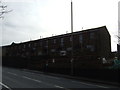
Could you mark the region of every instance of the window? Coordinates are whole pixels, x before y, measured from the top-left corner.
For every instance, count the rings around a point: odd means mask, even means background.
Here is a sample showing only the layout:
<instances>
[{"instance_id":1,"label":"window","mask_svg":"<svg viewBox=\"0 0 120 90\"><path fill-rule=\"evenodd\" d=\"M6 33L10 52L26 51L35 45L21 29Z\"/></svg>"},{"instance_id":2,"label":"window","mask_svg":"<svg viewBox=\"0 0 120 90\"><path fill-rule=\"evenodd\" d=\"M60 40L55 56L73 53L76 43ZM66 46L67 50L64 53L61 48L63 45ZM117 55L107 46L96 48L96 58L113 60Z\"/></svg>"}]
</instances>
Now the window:
<instances>
[{"instance_id":1,"label":"window","mask_svg":"<svg viewBox=\"0 0 120 90\"><path fill-rule=\"evenodd\" d=\"M32 44L27 45L30 47L31 45Z\"/></svg>"},{"instance_id":2,"label":"window","mask_svg":"<svg viewBox=\"0 0 120 90\"><path fill-rule=\"evenodd\" d=\"M40 45L42 48L42 42L41 40Z\"/></svg>"},{"instance_id":3,"label":"window","mask_svg":"<svg viewBox=\"0 0 120 90\"><path fill-rule=\"evenodd\" d=\"M83 38L82 35L79 35L79 40L81 44L83 42Z\"/></svg>"},{"instance_id":4,"label":"window","mask_svg":"<svg viewBox=\"0 0 120 90\"><path fill-rule=\"evenodd\" d=\"M46 42L46 47L48 47L48 39Z\"/></svg>"},{"instance_id":5,"label":"window","mask_svg":"<svg viewBox=\"0 0 120 90\"><path fill-rule=\"evenodd\" d=\"M52 62L55 63L55 59L53 57Z\"/></svg>"},{"instance_id":6,"label":"window","mask_svg":"<svg viewBox=\"0 0 120 90\"><path fill-rule=\"evenodd\" d=\"M88 50L89 48L91 52L94 52L95 50L94 46L92 45L88 45L86 46Z\"/></svg>"},{"instance_id":7,"label":"window","mask_svg":"<svg viewBox=\"0 0 120 90\"><path fill-rule=\"evenodd\" d=\"M64 42L64 38L61 38L61 42Z\"/></svg>"},{"instance_id":8,"label":"window","mask_svg":"<svg viewBox=\"0 0 120 90\"><path fill-rule=\"evenodd\" d=\"M94 32L90 33L90 39L94 39L94 33L92 33Z\"/></svg>"},{"instance_id":9,"label":"window","mask_svg":"<svg viewBox=\"0 0 120 90\"><path fill-rule=\"evenodd\" d=\"M25 43L23 47L25 48L26 47Z\"/></svg>"},{"instance_id":10,"label":"window","mask_svg":"<svg viewBox=\"0 0 120 90\"><path fill-rule=\"evenodd\" d=\"M72 36L70 36L70 41L72 41Z\"/></svg>"},{"instance_id":11,"label":"window","mask_svg":"<svg viewBox=\"0 0 120 90\"><path fill-rule=\"evenodd\" d=\"M40 50L38 53L38 56L43 54L42 53Z\"/></svg>"},{"instance_id":12,"label":"window","mask_svg":"<svg viewBox=\"0 0 120 90\"><path fill-rule=\"evenodd\" d=\"M56 43L56 39L54 39L54 45Z\"/></svg>"},{"instance_id":13,"label":"window","mask_svg":"<svg viewBox=\"0 0 120 90\"><path fill-rule=\"evenodd\" d=\"M37 45L37 43L34 43L35 48Z\"/></svg>"},{"instance_id":14,"label":"window","mask_svg":"<svg viewBox=\"0 0 120 90\"><path fill-rule=\"evenodd\" d=\"M21 49L21 46L19 46L19 49ZM12 49L11 47L10 49Z\"/></svg>"},{"instance_id":15,"label":"window","mask_svg":"<svg viewBox=\"0 0 120 90\"><path fill-rule=\"evenodd\" d=\"M70 47L66 49L68 50L66 51L71 51L72 49L72 47Z\"/></svg>"},{"instance_id":16,"label":"window","mask_svg":"<svg viewBox=\"0 0 120 90\"><path fill-rule=\"evenodd\" d=\"M66 51L60 51L60 56L66 56Z\"/></svg>"},{"instance_id":17,"label":"window","mask_svg":"<svg viewBox=\"0 0 120 90\"><path fill-rule=\"evenodd\" d=\"M63 44L64 40L64 39L65 38L61 38L61 46L65 45Z\"/></svg>"},{"instance_id":18,"label":"window","mask_svg":"<svg viewBox=\"0 0 120 90\"><path fill-rule=\"evenodd\" d=\"M56 50L55 49L51 49L51 52L55 52Z\"/></svg>"},{"instance_id":19,"label":"window","mask_svg":"<svg viewBox=\"0 0 120 90\"><path fill-rule=\"evenodd\" d=\"M46 42L47 46L48 44L48 39Z\"/></svg>"}]
</instances>

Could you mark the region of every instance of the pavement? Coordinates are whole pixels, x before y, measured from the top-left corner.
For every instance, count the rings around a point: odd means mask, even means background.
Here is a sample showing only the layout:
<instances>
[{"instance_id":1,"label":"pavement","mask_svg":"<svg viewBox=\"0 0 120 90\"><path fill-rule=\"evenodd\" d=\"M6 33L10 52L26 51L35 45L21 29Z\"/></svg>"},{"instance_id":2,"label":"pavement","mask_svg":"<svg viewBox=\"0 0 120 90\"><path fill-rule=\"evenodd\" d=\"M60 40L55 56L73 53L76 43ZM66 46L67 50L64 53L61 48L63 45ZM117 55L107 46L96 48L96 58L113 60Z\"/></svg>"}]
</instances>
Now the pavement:
<instances>
[{"instance_id":1,"label":"pavement","mask_svg":"<svg viewBox=\"0 0 120 90\"><path fill-rule=\"evenodd\" d=\"M73 79L70 77L71 78L67 78L64 76L65 77L61 76L55 76L55 74L49 75L51 74L50 72L48 76L48 74L41 72L30 70L23 69L19 69L9 68L3 67L2 74L2 82L0 82L0 85L5 86L2 88L7 88L9 90L14 90L16 88L23 88L21 89L28 88L34 88L34 89L36 88L41 89L45 88L46 89L54 89L71 90L76 90L82 88L118 88L118 87L110 85L104 84L100 84L86 81Z\"/></svg>"}]
</instances>

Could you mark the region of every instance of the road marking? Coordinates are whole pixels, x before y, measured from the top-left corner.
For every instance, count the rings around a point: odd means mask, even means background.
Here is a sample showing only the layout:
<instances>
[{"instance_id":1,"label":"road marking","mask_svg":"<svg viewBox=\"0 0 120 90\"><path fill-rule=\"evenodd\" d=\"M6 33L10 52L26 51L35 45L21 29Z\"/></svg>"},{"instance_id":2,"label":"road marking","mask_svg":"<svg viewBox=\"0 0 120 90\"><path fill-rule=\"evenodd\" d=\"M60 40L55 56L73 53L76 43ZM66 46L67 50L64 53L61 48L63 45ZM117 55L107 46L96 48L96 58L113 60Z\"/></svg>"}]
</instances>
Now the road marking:
<instances>
[{"instance_id":1,"label":"road marking","mask_svg":"<svg viewBox=\"0 0 120 90\"><path fill-rule=\"evenodd\" d=\"M92 84L90 84L82 82L73 81L71 82L79 83L91 86L96 86L102 88L110 88L108 87L103 86Z\"/></svg>"},{"instance_id":2,"label":"road marking","mask_svg":"<svg viewBox=\"0 0 120 90\"><path fill-rule=\"evenodd\" d=\"M59 85L54 85L55 87L59 88L63 88L65 87L57 86Z\"/></svg>"},{"instance_id":3,"label":"road marking","mask_svg":"<svg viewBox=\"0 0 120 90\"><path fill-rule=\"evenodd\" d=\"M37 73L42 73L43 75L43 72L33 70L23 69L23 71L27 71L26 72L34 74L36 73L39 74ZM33 72L34 73L32 73L32 72Z\"/></svg>"},{"instance_id":4,"label":"road marking","mask_svg":"<svg viewBox=\"0 0 120 90\"><path fill-rule=\"evenodd\" d=\"M56 79L60 79L60 78L49 76L45 75L45 77Z\"/></svg>"},{"instance_id":5,"label":"road marking","mask_svg":"<svg viewBox=\"0 0 120 90\"><path fill-rule=\"evenodd\" d=\"M51 86L53 86L52 84L45 83L41 81L34 79L24 76L21 76L24 78L35 81L41 83L41 82L46 85ZM54 87L60 88L64 88L64 89L66 88L56 85L55 84Z\"/></svg>"},{"instance_id":6,"label":"road marking","mask_svg":"<svg viewBox=\"0 0 120 90\"><path fill-rule=\"evenodd\" d=\"M24 76L21 76L24 78L35 81L41 83L41 81L34 79Z\"/></svg>"},{"instance_id":7,"label":"road marking","mask_svg":"<svg viewBox=\"0 0 120 90\"><path fill-rule=\"evenodd\" d=\"M66 88L56 85L54 85L55 87L64 89L65 90L72 90L67 88Z\"/></svg>"},{"instance_id":8,"label":"road marking","mask_svg":"<svg viewBox=\"0 0 120 90\"><path fill-rule=\"evenodd\" d=\"M11 88L4 84L0 82L1 85L10 90L13 90Z\"/></svg>"},{"instance_id":9,"label":"road marking","mask_svg":"<svg viewBox=\"0 0 120 90\"><path fill-rule=\"evenodd\" d=\"M98 85L85 83L83 82L72 81L72 82L79 83L91 86L96 86L102 88L109 88L107 87ZM24 76L21 76L24 78L35 81L41 83L41 81L34 79ZM46 75L46 77L51 78L58 79L60 78L49 76ZM9 72L7 72L7 73L17 76L17 74ZM64 88L64 87L59 86L55 85L55 87ZM50 85L50 84L45 83L45 84ZM34 74L34 73L33 72L33 74Z\"/></svg>"},{"instance_id":10,"label":"road marking","mask_svg":"<svg viewBox=\"0 0 120 90\"><path fill-rule=\"evenodd\" d=\"M49 76L48 75L44 75L45 76L44 77L56 79L60 79L61 78ZM37 74L36 73L28 72L27 73L33 74ZM44 74L41 72L39 73L37 73L38 74L42 75ZM37 72L39 71L35 71L33 72ZM24 68L24 70L25 70L25 69Z\"/></svg>"},{"instance_id":11,"label":"road marking","mask_svg":"<svg viewBox=\"0 0 120 90\"><path fill-rule=\"evenodd\" d=\"M17 76L17 74L9 72L7 72L7 73Z\"/></svg>"},{"instance_id":12,"label":"road marking","mask_svg":"<svg viewBox=\"0 0 120 90\"><path fill-rule=\"evenodd\" d=\"M37 74L41 74L42 75L42 74L45 74L43 72L39 72L39 71L27 72L27 73L36 74L36 72L37 72ZM57 77L52 77L52 76L44 75L45 77L48 77L48 78L61 79ZM24 71L29 71L27 69L23 69ZM31 70L32 71L32 70Z\"/></svg>"}]
</instances>

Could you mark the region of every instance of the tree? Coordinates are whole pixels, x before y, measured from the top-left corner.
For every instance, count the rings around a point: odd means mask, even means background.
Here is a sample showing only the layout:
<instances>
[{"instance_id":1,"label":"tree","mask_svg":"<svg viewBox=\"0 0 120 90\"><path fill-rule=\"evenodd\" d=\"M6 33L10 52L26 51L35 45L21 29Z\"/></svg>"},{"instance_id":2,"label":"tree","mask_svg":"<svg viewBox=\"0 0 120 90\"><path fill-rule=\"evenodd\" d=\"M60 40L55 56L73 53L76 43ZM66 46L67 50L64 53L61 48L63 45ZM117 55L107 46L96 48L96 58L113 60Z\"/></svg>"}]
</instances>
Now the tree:
<instances>
[{"instance_id":1,"label":"tree","mask_svg":"<svg viewBox=\"0 0 120 90\"><path fill-rule=\"evenodd\" d=\"M119 40L120 40L120 36L117 36Z\"/></svg>"},{"instance_id":2,"label":"tree","mask_svg":"<svg viewBox=\"0 0 120 90\"><path fill-rule=\"evenodd\" d=\"M0 2L0 18L2 18L3 20L4 16L2 16L6 13L13 11L11 10L6 10L7 6L8 5L3 5L1 1Z\"/></svg>"},{"instance_id":3,"label":"tree","mask_svg":"<svg viewBox=\"0 0 120 90\"><path fill-rule=\"evenodd\" d=\"M119 35L115 35L116 39L117 37L118 42L116 43L120 44L120 36Z\"/></svg>"},{"instance_id":4,"label":"tree","mask_svg":"<svg viewBox=\"0 0 120 90\"><path fill-rule=\"evenodd\" d=\"M120 40L120 36L116 35L116 36L118 39L119 40Z\"/></svg>"}]
</instances>

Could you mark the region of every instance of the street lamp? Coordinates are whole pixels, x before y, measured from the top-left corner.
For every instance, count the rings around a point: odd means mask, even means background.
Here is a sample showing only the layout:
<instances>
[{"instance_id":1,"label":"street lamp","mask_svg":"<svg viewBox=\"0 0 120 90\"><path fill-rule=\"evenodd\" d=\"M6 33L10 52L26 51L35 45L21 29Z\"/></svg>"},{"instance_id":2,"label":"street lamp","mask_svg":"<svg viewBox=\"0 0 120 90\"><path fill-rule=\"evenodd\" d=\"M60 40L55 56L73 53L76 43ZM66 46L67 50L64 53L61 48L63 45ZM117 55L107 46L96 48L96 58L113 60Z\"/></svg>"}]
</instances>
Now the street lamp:
<instances>
[{"instance_id":1,"label":"street lamp","mask_svg":"<svg viewBox=\"0 0 120 90\"><path fill-rule=\"evenodd\" d=\"M72 38L71 45L71 49L72 47L71 54L71 75L73 75L73 65L74 61L73 54L73 11L72 4L72 0L71 1L71 40Z\"/></svg>"}]
</instances>

